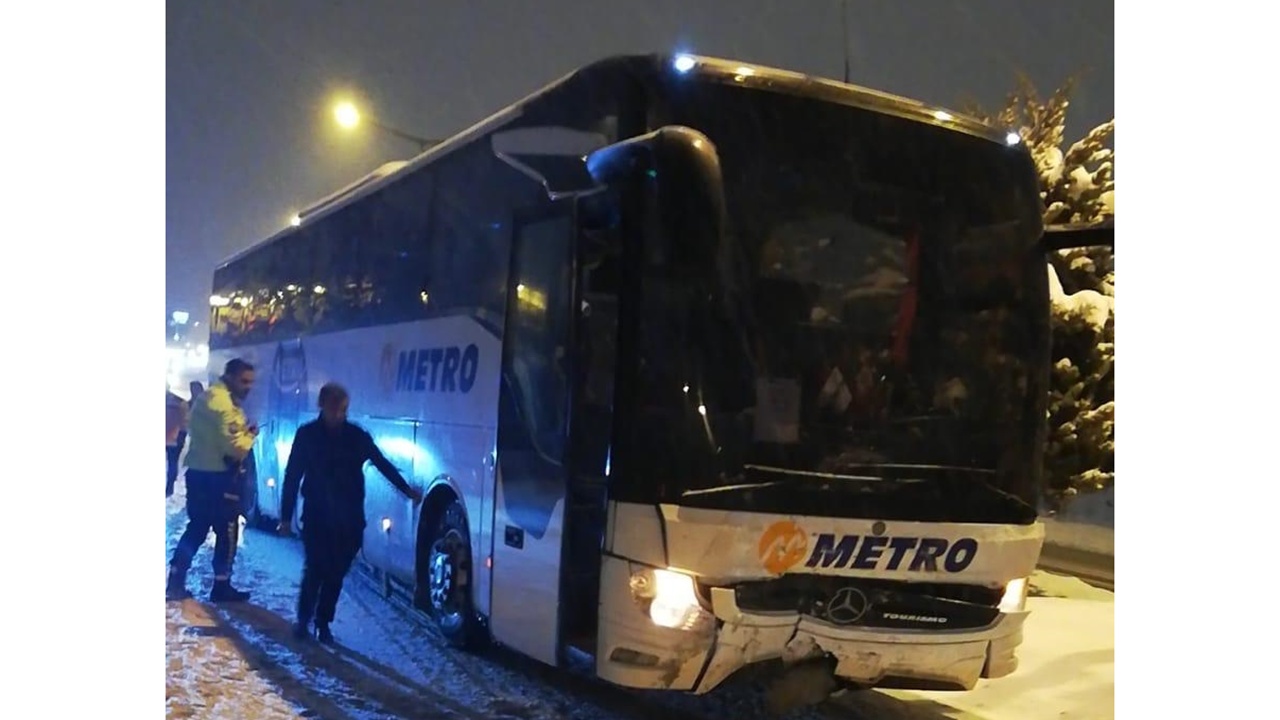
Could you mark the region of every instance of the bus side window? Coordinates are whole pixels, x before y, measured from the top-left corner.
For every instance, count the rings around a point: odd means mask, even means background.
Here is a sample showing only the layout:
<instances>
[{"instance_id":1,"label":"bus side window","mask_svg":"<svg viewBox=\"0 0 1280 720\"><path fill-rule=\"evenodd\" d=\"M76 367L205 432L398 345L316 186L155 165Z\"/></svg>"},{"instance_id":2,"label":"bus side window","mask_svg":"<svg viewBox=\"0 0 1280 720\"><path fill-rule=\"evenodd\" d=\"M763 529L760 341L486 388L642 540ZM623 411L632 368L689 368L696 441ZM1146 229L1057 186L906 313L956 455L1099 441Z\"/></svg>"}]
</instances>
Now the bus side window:
<instances>
[{"instance_id":1,"label":"bus side window","mask_svg":"<svg viewBox=\"0 0 1280 720\"><path fill-rule=\"evenodd\" d=\"M537 186L494 157L486 141L462 149L441 161L437 183L433 197L433 231L429 285L433 311L446 311L457 308L483 309L496 314L504 313L511 227L507 221L511 206L521 206L521 183L540 190ZM517 175L515 182L508 179Z\"/></svg>"},{"instance_id":2,"label":"bus side window","mask_svg":"<svg viewBox=\"0 0 1280 720\"><path fill-rule=\"evenodd\" d=\"M520 228L521 239L515 260L518 272L512 315L508 316L507 342L512 359L511 370L521 412L534 444L547 459L558 463L563 460L567 405L570 389L569 378L565 372L571 296L569 248L572 239L570 219L566 216L557 216L549 219L531 222Z\"/></svg>"},{"instance_id":3,"label":"bus side window","mask_svg":"<svg viewBox=\"0 0 1280 720\"><path fill-rule=\"evenodd\" d=\"M296 232L277 241L276 246L268 255L270 263L268 274L273 288L270 308L269 333L270 339L274 341L297 337L309 332L311 321L311 302L312 288L306 284L311 271L310 267L311 255L305 251L306 237Z\"/></svg>"},{"instance_id":4,"label":"bus side window","mask_svg":"<svg viewBox=\"0 0 1280 720\"><path fill-rule=\"evenodd\" d=\"M310 228L314 257L312 277L313 289L312 313L314 332L330 331L359 324L361 310L363 269L361 265L358 243L361 236L360 225L356 207L348 207L322 219Z\"/></svg>"},{"instance_id":5,"label":"bus side window","mask_svg":"<svg viewBox=\"0 0 1280 720\"><path fill-rule=\"evenodd\" d=\"M243 260L238 260L217 272L214 294L210 344L215 347L237 344L243 333L244 308L241 304L244 286L244 269Z\"/></svg>"},{"instance_id":6,"label":"bus side window","mask_svg":"<svg viewBox=\"0 0 1280 720\"><path fill-rule=\"evenodd\" d=\"M263 252L256 253L245 259L242 291L245 298L242 332L238 338L241 343L255 343L268 340L272 308L275 303L277 286L273 274L273 255L278 252L278 245Z\"/></svg>"},{"instance_id":7,"label":"bus side window","mask_svg":"<svg viewBox=\"0 0 1280 720\"><path fill-rule=\"evenodd\" d=\"M431 253L432 195L434 191L433 174L423 169L379 191L371 200L371 232L363 248L374 289L374 312L378 323L395 323L421 319L432 309L429 289L423 279L432 276Z\"/></svg>"}]
</instances>

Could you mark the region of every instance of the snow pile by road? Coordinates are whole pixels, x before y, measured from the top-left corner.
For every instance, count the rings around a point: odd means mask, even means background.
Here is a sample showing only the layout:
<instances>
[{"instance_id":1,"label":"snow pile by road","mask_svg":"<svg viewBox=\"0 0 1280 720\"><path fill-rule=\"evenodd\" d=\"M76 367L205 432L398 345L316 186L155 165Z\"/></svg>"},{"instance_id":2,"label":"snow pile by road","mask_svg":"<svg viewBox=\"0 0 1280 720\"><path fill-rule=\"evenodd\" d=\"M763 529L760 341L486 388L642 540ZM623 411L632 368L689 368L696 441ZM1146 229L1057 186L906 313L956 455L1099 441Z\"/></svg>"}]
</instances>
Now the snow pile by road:
<instances>
[{"instance_id":1,"label":"snow pile by road","mask_svg":"<svg viewBox=\"0 0 1280 720\"><path fill-rule=\"evenodd\" d=\"M884 691L846 695L839 703L855 712L853 717L880 720L1106 720L1114 719L1114 593L1090 586L1076 578L1038 572L1032 578L1033 597L1027 602L1031 613L1025 625L1023 645L1019 649L1020 667L1010 676L994 681L983 681L971 692Z\"/></svg>"}]
</instances>

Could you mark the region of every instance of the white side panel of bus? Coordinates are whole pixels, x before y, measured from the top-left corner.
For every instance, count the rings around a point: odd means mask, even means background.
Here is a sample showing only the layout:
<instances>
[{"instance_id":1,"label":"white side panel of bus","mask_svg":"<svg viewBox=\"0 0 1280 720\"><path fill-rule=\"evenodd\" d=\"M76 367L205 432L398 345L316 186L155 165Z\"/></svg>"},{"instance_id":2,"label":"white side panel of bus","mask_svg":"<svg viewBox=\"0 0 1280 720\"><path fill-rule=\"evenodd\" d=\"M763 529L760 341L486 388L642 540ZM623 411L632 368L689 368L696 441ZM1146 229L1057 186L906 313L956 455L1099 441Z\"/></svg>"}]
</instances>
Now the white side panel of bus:
<instances>
[{"instance_id":1,"label":"white side panel of bus","mask_svg":"<svg viewBox=\"0 0 1280 720\"><path fill-rule=\"evenodd\" d=\"M211 354L211 367L219 368L232 357L241 357L258 367L259 383L244 405L252 420L286 425L293 416L296 424L314 419L319 388L329 381L342 383L351 393L351 420L365 427L383 452L417 489L425 489L437 477L448 477L467 510L477 559L486 552L484 504L491 473L483 460L493 450L502 346L494 322L481 311L432 319L307 336L298 340L221 350ZM366 468L366 505L365 560L412 583L418 527L415 508L372 466ZM266 488L267 472L258 481L259 496L268 496L267 510L275 510L283 483L283 461L292 443L291 431L277 434L271 454L281 459L273 488ZM289 373L282 398L273 395L282 348L288 348ZM298 377L305 378L301 392L293 392Z\"/></svg>"},{"instance_id":2,"label":"white side panel of bus","mask_svg":"<svg viewBox=\"0 0 1280 720\"><path fill-rule=\"evenodd\" d=\"M493 533L493 563L491 607L491 630L495 640L545 663L558 664L561 551L565 499L561 496L538 526L532 525L508 502L501 460L499 460L495 521Z\"/></svg>"}]
</instances>

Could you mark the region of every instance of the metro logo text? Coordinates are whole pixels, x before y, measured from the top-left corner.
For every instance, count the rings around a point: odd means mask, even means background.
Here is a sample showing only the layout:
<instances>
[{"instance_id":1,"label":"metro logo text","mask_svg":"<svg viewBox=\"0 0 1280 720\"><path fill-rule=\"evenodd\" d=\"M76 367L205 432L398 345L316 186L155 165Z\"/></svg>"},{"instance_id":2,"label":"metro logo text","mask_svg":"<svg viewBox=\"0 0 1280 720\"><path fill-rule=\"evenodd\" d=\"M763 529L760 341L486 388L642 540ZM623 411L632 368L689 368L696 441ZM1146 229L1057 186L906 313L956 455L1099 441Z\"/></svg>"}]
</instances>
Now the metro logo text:
<instances>
[{"instance_id":1,"label":"metro logo text","mask_svg":"<svg viewBox=\"0 0 1280 720\"><path fill-rule=\"evenodd\" d=\"M838 540L836 534L825 533L817 535L812 552L805 563L805 567L867 570L910 571L959 573L968 568L977 555L979 545L976 539L967 537L957 539L953 542L940 538L842 535Z\"/></svg>"},{"instance_id":2,"label":"metro logo text","mask_svg":"<svg viewBox=\"0 0 1280 720\"><path fill-rule=\"evenodd\" d=\"M468 393L474 386L478 369L479 353L477 345L471 344L463 348L455 346L424 348L399 352L395 384L395 391L430 392L455 392Z\"/></svg>"}]
</instances>

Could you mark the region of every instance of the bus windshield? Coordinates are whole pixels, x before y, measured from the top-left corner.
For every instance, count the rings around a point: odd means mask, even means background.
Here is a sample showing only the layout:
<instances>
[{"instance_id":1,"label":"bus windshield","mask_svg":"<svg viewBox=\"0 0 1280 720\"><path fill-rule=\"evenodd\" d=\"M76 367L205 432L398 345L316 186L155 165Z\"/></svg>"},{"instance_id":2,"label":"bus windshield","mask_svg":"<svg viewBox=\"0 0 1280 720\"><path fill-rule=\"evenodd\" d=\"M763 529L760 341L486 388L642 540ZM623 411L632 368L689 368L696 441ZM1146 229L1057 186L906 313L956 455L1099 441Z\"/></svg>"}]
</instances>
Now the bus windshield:
<instances>
[{"instance_id":1,"label":"bus windshield","mask_svg":"<svg viewBox=\"0 0 1280 720\"><path fill-rule=\"evenodd\" d=\"M955 496L973 496L972 487L992 488L993 497L1031 499L1038 476L1037 437L1042 437L1048 356L1048 305L1043 257L1034 247L1041 230L1036 175L1025 151L928 124L825 101L701 80L669 89L663 123L693 127L710 137L721 158L728 217L716 277L692 277L662 259L661 245L678 240L649 235L642 284L636 471L656 484L660 501L728 508L742 507L744 496L774 490L791 512L831 511L830 498L802 501L807 488L844 489L857 496L895 497L912 507L905 516L927 520L926 498L937 499L939 519L980 521L991 514L980 510L957 517ZM866 509L888 518L892 509Z\"/></svg>"}]
</instances>

